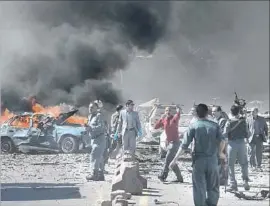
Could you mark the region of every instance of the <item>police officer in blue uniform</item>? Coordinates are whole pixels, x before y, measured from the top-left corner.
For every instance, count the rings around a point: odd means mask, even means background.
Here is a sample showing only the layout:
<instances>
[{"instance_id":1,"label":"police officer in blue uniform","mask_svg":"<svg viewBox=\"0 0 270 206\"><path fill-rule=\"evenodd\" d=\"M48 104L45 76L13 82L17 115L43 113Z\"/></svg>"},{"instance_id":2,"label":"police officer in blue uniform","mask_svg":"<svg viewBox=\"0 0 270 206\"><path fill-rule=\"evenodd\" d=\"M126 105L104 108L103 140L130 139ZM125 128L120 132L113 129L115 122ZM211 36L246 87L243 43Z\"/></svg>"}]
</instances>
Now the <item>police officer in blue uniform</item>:
<instances>
[{"instance_id":1,"label":"police officer in blue uniform","mask_svg":"<svg viewBox=\"0 0 270 206\"><path fill-rule=\"evenodd\" d=\"M185 132L183 143L178 151L176 156L170 165L171 169L177 162L179 156L184 153L185 150L187 150L191 142L194 140L194 150L192 155L193 163L192 179L193 187L193 198L195 206L216 206L218 202L219 198L219 177L218 156L224 160L225 156L222 152L225 146L225 141L218 124L212 121L207 119L208 111L208 106L204 104L200 104L196 107L196 111L198 118L198 120L192 124L190 126L186 133Z\"/></svg>"}]
</instances>

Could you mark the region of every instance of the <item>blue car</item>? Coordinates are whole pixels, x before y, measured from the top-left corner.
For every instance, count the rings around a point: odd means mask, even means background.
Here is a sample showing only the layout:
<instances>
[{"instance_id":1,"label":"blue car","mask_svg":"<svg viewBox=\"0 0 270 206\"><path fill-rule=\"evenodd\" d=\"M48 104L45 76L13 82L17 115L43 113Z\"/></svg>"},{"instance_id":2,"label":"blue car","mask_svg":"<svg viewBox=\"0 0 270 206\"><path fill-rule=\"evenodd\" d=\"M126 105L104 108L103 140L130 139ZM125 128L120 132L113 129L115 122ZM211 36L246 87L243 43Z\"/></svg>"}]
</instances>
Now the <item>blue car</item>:
<instances>
[{"instance_id":1,"label":"blue car","mask_svg":"<svg viewBox=\"0 0 270 206\"><path fill-rule=\"evenodd\" d=\"M54 152L73 153L78 151L84 148L84 143L83 138L86 133L86 129L84 126L71 124L66 123L66 120L77 112L77 110L66 113L59 114L59 117L55 118L47 114L31 113L25 113L14 116L2 124L0 129L1 139L1 147L2 153L12 153L18 151L26 153L29 152Z\"/></svg>"}]
</instances>

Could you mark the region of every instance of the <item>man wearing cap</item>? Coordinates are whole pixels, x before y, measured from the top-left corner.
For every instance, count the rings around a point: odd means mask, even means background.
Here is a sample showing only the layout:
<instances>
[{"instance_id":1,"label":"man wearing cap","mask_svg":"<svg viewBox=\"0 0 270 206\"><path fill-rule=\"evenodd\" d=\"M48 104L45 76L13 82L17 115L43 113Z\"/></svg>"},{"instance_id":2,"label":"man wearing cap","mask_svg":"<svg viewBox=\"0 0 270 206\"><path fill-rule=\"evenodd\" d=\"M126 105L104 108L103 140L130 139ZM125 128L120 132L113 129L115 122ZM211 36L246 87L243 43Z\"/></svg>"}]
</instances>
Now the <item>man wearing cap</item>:
<instances>
[{"instance_id":1,"label":"man wearing cap","mask_svg":"<svg viewBox=\"0 0 270 206\"><path fill-rule=\"evenodd\" d=\"M123 148L124 152L128 151L132 154L135 154L136 146L136 136L141 137L142 135L142 130L138 112L134 111L134 104L132 100L128 100L126 103L126 109L122 110L120 113L117 129L118 137L123 139L122 140Z\"/></svg>"},{"instance_id":2,"label":"man wearing cap","mask_svg":"<svg viewBox=\"0 0 270 206\"><path fill-rule=\"evenodd\" d=\"M263 142L266 142L266 137L268 134L268 129L267 124L265 118L258 115L259 110L257 109L259 108L253 108L252 111L252 116L249 118L247 120L249 132L249 138L248 138L251 151L250 162L251 167L261 170L262 156Z\"/></svg>"}]
</instances>

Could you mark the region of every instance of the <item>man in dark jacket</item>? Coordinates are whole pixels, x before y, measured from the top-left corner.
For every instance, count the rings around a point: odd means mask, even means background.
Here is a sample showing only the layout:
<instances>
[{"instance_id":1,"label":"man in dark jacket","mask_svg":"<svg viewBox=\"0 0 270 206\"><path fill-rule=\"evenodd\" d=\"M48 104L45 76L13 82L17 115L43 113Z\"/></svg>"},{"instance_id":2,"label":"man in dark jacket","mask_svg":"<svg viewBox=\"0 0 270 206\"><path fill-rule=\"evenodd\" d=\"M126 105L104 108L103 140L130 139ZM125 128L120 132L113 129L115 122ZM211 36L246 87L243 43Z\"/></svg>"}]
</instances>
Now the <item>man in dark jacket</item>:
<instances>
[{"instance_id":1,"label":"man in dark jacket","mask_svg":"<svg viewBox=\"0 0 270 206\"><path fill-rule=\"evenodd\" d=\"M249 135L249 143L251 150L250 163L251 167L256 168L257 165L257 169L261 170L262 156L263 142L266 142L266 137L268 134L268 127L265 118L258 115L258 108L253 108L252 111L252 117L248 118L247 123L248 123Z\"/></svg>"},{"instance_id":2,"label":"man in dark jacket","mask_svg":"<svg viewBox=\"0 0 270 206\"><path fill-rule=\"evenodd\" d=\"M231 114L232 116L228 121L225 126L223 135L228 138L228 158L229 172L230 186L227 191L236 191L238 190L237 183L235 177L235 170L234 166L237 158L241 167L242 174L242 178L244 182L244 187L245 191L250 189L248 182L249 179L248 174L248 164L247 149L246 144L248 141L248 125L247 127L246 119L240 116L240 110L239 106L233 105L231 108Z\"/></svg>"}]
</instances>

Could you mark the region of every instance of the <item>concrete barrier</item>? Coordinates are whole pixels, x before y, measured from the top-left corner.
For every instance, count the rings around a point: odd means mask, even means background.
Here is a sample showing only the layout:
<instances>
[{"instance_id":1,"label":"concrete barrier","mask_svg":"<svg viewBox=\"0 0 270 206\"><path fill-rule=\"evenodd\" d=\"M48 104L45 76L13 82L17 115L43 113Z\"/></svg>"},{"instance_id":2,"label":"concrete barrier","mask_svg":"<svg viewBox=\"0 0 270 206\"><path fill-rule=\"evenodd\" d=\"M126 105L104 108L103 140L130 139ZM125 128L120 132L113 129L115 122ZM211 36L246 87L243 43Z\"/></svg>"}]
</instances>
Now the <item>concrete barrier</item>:
<instances>
[{"instance_id":1,"label":"concrete barrier","mask_svg":"<svg viewBox=\"0 0 270 206\"><path fill-rule=\"evenodd\" d=\"M122 190L126 192L126 193L135 194L137 195L142 194L143 189L147 188L147 179L143 178L139 173L139 164L135 159L133 155L128 153L124 153L126 154L123 154L122 158L117 159L115 174L115 175L112 181L112 192L119 190Z\"/></svg>"},{"instance_id":2,"label":"concrete barrier","mask_svg":"<svg viewBox=\"0 0 270 206\"><path fill-rule=\"evenodd\" d=\"M123 162L120 167L116 174L116 175L112 182L112 191L120 190L124 190L126 192L133 194L142 194L143 186L139 178L138 177L138 169L137 165L132 162Z\"/></svg>"}]
</instances>

